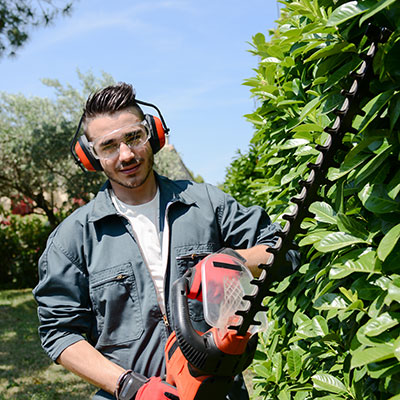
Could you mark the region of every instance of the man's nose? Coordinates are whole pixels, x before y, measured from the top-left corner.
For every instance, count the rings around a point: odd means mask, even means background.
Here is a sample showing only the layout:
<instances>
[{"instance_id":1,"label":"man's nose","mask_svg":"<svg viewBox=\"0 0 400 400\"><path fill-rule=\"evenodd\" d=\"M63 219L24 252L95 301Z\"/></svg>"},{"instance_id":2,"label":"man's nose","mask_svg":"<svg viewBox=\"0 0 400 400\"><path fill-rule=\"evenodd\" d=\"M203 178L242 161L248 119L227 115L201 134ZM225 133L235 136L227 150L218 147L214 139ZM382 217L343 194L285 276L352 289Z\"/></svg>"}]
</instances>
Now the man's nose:
<instances>
[{"instance_id":1,"label":"man's nose","mask_svg":"<svg viewBox=\"0 0 400 400\"><path fill-rule=\"evenodd\" d=\"M125 160L134 157L134 153L128 145L121 141L119 151L119 156L120 160Z\"/></svg>"}]
</instances>

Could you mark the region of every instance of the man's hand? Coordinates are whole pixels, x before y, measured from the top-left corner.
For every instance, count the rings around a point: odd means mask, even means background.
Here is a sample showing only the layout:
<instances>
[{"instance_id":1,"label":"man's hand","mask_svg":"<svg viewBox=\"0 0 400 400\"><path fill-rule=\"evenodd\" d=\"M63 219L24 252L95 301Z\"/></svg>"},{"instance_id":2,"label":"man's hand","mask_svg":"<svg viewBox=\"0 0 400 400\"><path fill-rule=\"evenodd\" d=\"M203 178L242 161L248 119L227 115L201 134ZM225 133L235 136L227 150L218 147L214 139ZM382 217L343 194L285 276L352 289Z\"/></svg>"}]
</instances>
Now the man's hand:
<instances>
[{"instance_id":1,"label":"man's hand","mask_svg":"<svg viewBox=\"0 0 400 400\"><path fill-rule=\"evenodd\" d=\"M162 400L166 399L175 400L179 400L177 389L173 386L169 384L164 381L162 381L160 377L151 377L149 381L140 388L136 395L135 400Z\"/></svg>"},{"instance_id":2,"label":"man's hand","mask_svg":"<svg viewBox=\"0 0 400 400\"><path fill-rule=\"evenodd\" d=\"M148 379L144 376L128 370L122 375L118 381L116 390L115 391L115 397L119 400L179 400L177 389L164 381L159 377L152 377Z\"/></svg>"}]
</instances>

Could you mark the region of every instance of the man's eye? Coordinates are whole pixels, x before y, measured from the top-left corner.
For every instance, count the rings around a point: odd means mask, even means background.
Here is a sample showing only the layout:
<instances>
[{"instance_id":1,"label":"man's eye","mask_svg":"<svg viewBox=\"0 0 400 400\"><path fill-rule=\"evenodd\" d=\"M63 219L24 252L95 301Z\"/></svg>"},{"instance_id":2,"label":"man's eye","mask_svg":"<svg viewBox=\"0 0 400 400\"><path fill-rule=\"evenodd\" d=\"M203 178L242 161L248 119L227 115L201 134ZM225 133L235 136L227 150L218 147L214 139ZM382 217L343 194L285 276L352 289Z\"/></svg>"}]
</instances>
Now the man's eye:
<instances>
[{"instance_id":1,"label":"man's eye","mask_svg":"<svg viewBox=\"0 0 400 400\"><path fill-rule=\"evenodd\" d=\"M115 143L111 143L109 144L101 145L100 147L100 151L104 153L111 153L115 151L118 147Z\"/></svg>"},{"instance_id":2,"label":"man's eye","mask_svg":"<svg viewBox=\"0 0 400 400\"><path fill-rule=\"evenodd\" d=\"M125 143L129 144L136 143L141 141L143 135L141 131L135 131L133 132L127 133L125 136Z\"/></svg>"}]
</instances>

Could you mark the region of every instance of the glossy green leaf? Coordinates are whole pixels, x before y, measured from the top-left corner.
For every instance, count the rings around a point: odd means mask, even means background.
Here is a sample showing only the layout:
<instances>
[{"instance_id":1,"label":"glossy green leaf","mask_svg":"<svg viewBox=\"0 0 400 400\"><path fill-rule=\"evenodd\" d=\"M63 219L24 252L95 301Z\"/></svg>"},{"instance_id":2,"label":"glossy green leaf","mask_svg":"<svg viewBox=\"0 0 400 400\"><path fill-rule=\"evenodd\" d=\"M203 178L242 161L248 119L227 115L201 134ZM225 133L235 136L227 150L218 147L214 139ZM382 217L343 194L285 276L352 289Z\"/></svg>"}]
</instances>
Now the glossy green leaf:
<instances>
[{"instance_id":1,"label":"glossy green leaf","mask_svg":"<svg viewBox=\"0 0 400 400\"><path fill-rule=\"evenodd\" d=\"M305 139L291 139L286 141L281 145L279 145L279 150L286 150L294 148L305 145L309 143L309 141Z\"/></svg>"},{"instance_id":2,"label":"glossy green leaf","mask_svg":"<svg viewBox=\"0 0 400 400\"><path fill-rule=\"evenodd\" d=\"M378 152L378 154L365 164L365 166L359 171L355 177L355 185L357 186L367 178L378 171L381 167L382 163L388 158L392 151L392 146L383 146L382 150Z\"/></svg>"},{"instance_id":3,"label":"glossy green leaf","mask_svg":"<svg viewBox=\"0 0 400 400\"><path fill-rule=\"evenodd\" d=\"M315 243L314 246L317 250L323 253L330 252L343 248L359 243L366 243L366 241L362 239L343 232L331 232L320 241Z\"/></svg>"},{"instance_id":4,"label":"glossy green leaf","mask_svg":"<svg viewBox=\"0 0 400 400\"><path fill-rule=\"evenodd\" d=\"M346 63L341 67L332 73L329 73L328 79L325 84L323 89L323 93L330 89L341 80L344 78L360 64L360 60L352 58L349 62Z\"/></svg>"},{"instance_id":5,"label":"glossy green leaf","mask_svg":"<svg viewBox=\"0 0 400 400\"><path fill-rule=\"evenodd\" d=\"M368 154L359 154L354 157L348 160L345 160L345 162L341 164L339 168L331 168L328 173L328 179L332 181L336 180L346 175L353 170L363 163L366 160L371 156Z\"/></svg>"},{"instance_id":6,"label":"glossy green leaf","mask_svg":"<svg viewBox=\"0 0 400 400\"><path fill-rule=\"evenodd\" d=\"M400 192L400 170L398 171L397 171L395 175L388 184L387 187L388 195L391 199L395 200L397 196Z\"/></svg>"},{"instance_id":7,"label":"glossy green leaf","mask_svg":"<svg viewBox=\"0 0 400 400\"><path fill-rule=\"evenodd\" d=\"M346 215L342 213L337 213L337 224L340 231L347 233L360 238L366 240L368 236L367 226L359 220L355 218Z\"/></svg>"},{"instance_id":8,"label":"glossy green leaf","mask_svg":"<svg viewBox=\"0 0 400 400\"><path fill-rule=\"evenodd\" d=\"M338 258L331 267L329 274L330 279L341 279L355 272L369 273L381 273L381 265L377 262L376 257L376 252L371 248L364 249L357 249L353 250Z\"/></svg>"},{"instance_id":9,"label":"glossy green leaf","mask_svg":"<svg viewBox=\"0 0 400 400\"><path fill-rule=\"evenodd\" d=\"M336 224L337 220L333 209L328 203L322 202L315 202L310 205L309 210L311 213L315 214L315 218L317 221L324 222L331 224Z\"/></svg>"},{"instance_id":10,"label":"glossy green leaf","mask_svg":"<svg viewBox=\"0 0 400 400\"><path fill-rule=\"evenodd\" d=\"M325 100L326 96L322 96L324 97L317 97L307 103L304 108L303 108L299 118L300 121L302 121L311 113Z\"/></svg>"},{"instance_id":11,"label":"glossy green leaf","mask_svg":"<svg viewBox=\"0 0 400 400\"><path fill-rule=\"evenodd\" d=\"M364 348L359 348L354 351L352 355L351 364L351 368L360 367L371 363L385 360L394 357L394 348L393 344L382 344L374 347Z\"/></svg>"},{"instance_id":12,"label":"glossy green leaf","mask_svg":"<svg viewBox=\"0 0 400 400\"><path fill-rule=\"evenodd\" d=\"M357 340L358 340L360 344L364 345L366 347L374 347L378 345L383 344L389 343L391 342L393 338L388 332L384 332L377 336L367 336L365 333L367 326L363 324L358 330L356 334ZM379 315L376 316L376 317L372 317L374 318L378 317Z\"/></svg>"},{"instance_id":13,"label":"glossy green leaf","mask_svg":"<svg viewBox=\"0 0 400 400\"><path fill-rule=\"evenodd\" d=\"M385 304L389 305L394 301L398 303L400 303L400 278L397 278L392 280L389 284L388 289L388 293L386 297L385 298Z\"/></svg>"},{"instance_id":14,"label":"glossy green leaf","mask_svg":"<svg viewBox=\"0 0 400 400\"><path fill-rule=\"evenodd\" d=\"M386 130L378 129L371 129L371 130L364 132L363 138L361 142L359 143L348 152L345 158L344 163L346 163L354 157L364 151L369 151L369 147L375 143L381 143L383 139L390 137L390 133Z\"/></svg>"},{"instance_id":15,"label":"glossy green leaf","mask_svg":"<svg viewBox=\"0 0 400 400\"><path fill-rule=\"evenodd\" d=\"M339 53L348 52L355 52L356 48L354 44L352 44L345 42L341 42L343 43L335 43L327 46L317 51L305 60L305 62L308 62L316 60L320 58L331 56Z\"/></svg>"},{"instance_id":16,"label":"glossy green leaf","mask_svg":"<svg viewBox=\"0 0 400 400\"><path fill-rule=\"evenodd\" d=\"M301 338L305 339L312 338L316 336L317 336L314 332L311 321L305 321L297 327L296 331L296 335Z\"/></svg>"},{"instance_id":17,"label":"glossy green leaf","mask_svg":"<svg viewBox=\"0 0 400 400\"><path fill-rule=\"evenodd\" d=\"M294 128L293 127L293 132L321 132L323 131L323 127L319 125L312 123L303 123L305 124L301 124Z\"/></svg>"},{"instance_id":18,"label":"glossy green leaf","mask_svg":"<svg viewBox=\"0 0 400 400\"><path fill-rule=\"evenodd\" d=\"M339 393L346 392L346 388L344 384L340 380L334 376L330 374L324 373L319 373L312 376L313 385L315 389L323 391L327 391L333 393Z\"/></svg>"},{"instance_id":19,"label":"glossy green leaf","mask_svg":"<svg viewBox=\"0 0 400 400\"><path fill-rule=\"evenodd\" d=\"M292 349L288 351L287 355L287 359L288 371L291 378L296 378L299 374L301 370L302 366L302 362L300 353L296 349Z\"/></svg>"},{"instance_id":20,"label":"glossy green leaf","mask_svg":"<svg viewBox=\"0 0 400 400\"><path fill-rule=\"evenodd\" d=\"M382 109L389 101L394 94L394 90L389 90L379 94L375 97L369 101L365 107L363 107L363 111L367 114L364 116L356 117L353 125L357 129L359 133L363 132L368 126L377 116Z\"/></svg>"},{"instance_id":21,"label":"glossy green leaf","mask_svg":"<svg viewBox=\"0 0 400 400\"><path fill-rule=\"evenodd\" d=\"M307 236L300 240L299 245L299 246L303 246L315 243L315 242L319 241L325 237L330 233L330 231L324 230L322 231L315 231L307 235Z\"/></svg>"},{"instance_id":22,"label":"glossy green leaf","mask_svg":"<svg viewBox=\"0 0 400 400\"><path fill-rule=\"evenodd\" d=\"M390 130L392 131L394 128L400 116L400 93L398 93L391 99L390 112Z\"/></svg>"},{"instance_id":23,"label":"glossy green leaf","mask_svg":"<svg viewBox=\"0 0 400 400\"><path fill-rule=\"evenodd\" d=\"M372 184L372 185L368 183L360 192L358 196L365 208L370 211L377 214L384 214L396 211L399 209L399 203L389 197L387 192L386 185L380 184Z\"/></svg>"},{"instance_id":24,"label":"glossy green leaf","mask_svg":"<svg viewBox=\"0 0 400 400\"><path fill-rule=\"evenodd\" d=\"M319 315L312 318L312 327L314 331L317 336L324 336L328 334L329 332L328 323L327 325L326 319Z\"/></svg>"},{"instance_id":25,"label":"glossy green leaf","mask_svg":"<svg viewBox=\"0 0 400 400\"><path fill-rule=\"evenodd\" d=\"M261 33L258 33L253 36L253 41L257 46L264 45L265 43L265 35Z\"/></svg>"},{"instance_id":26,"label":"glossy green leaf","mask_svg":"<svg viewBox=\"0 0 400 400\"><path fill-rule=\"evenodd\" d=\"M377 251L378 256L380 260L384 261L386 258L388 256L395 246L400 237L400 224L399 224L390 229L383 238L379 244Z\"/></svg>"},{"instance_id":27,"label":"glossy green leaf","mask_svg":"<svg viewBox=\"0 0 400 400\"><path fill-rule=\"evenodd\" d=\"M378 2L366 12L364 14L360 19L359 25L361 26L365 21L372 17L376 14L383 10L384 8L388 7L396 1L397 0L384 0Z\"/></svg>"},{"instance_id":28,"label":"glossy green leaf","mask_svg":"<svg viewBox=\"0 0 400 400\"><path fill-rule=\"evenodd\" d=\"M395 326L399 324L399 320L387 312L386 312L376 317L371 319L365 324L364 329L364 334L370 337L377 336Z\"/></svg>"},{"instance_id":29,"label":"glossy green leaf","mask_svg":"<svg viewBox=\"0 0 400 400\"><path fill-rule=\"evenodd\" d=\"M376 379L384 378L391 375L397 375L400 371L400 364L395 357L387 360L376 363L371 363L366 366L368 374L371 378Z\"/></svg>"},{"instance_id":30,"label":"glossy green leaf","mask_svg":"<svg viewBox=\"0 0 400 400\"><path fill-rule=\"evenodd\" d=\"M400 337L396 339L393 346L394 346L394 354L398 361L400 361Z\"/></svg>"},{"instance_id":31,"label":"glossy green leaf","mask_svg":"<svg viewBox=\"0 0 400 400\"><path fill-rule=\"evenodd\" d=\"M348 301L344 299L342 295L337 294L333 293L327 293L317 298L315 302L314 303L314 308L318 309L319 310L333 310L346 309L349 305Z\"/></svg>"},{"instance_id":32,"label":"glossy green leaf","mask_svg":"<svg viewBox=\"0 0 400 400\"><path fill-rule=\"evenodd\" d=\"M357 1L351 1L346 3L345 3L340 6L333 11L328 20L327 23L328 26L332 26L339 25L348 20L355 17L360 14L364 13L368 8L368 6L364 4Z\"/></svg>"},{"instance_id":33,"label":"glossy green leaf","mask_svg":"<svg viewBox=\"0 0 400 400\"><path fill-rule=\"evenodd\" d=\"M279 382L280 378L282 374L282 365L283 367L282 357L281 353L278 352L274 354L272 358L272 369L273 377L275 382Z\"/></svg>"},{"instance_id":34,"label":"glossy green leaf","mask_svg":"<svg viewBox=\"0 0 400 400\"><path fill-rule=\"evenodd\" d=\"M254 369L255 373L258 375L268 379L270 377L271 373L271 369L266 366L268 364L266 363L255 366Z\"/></svg>"},{"instance_id":35,"label":"glossy green leaf","mask_svg":"<svg viewBox=\"0 0 400 400\"><path fill-rule=\"evenodd\" d=\"M294 168L290 170L289 173L283 176L280 183L283 186L290 182L294 179L300 176L301 172L301 171L298 170L298 168Z\"/></svg>"}]
</instances>

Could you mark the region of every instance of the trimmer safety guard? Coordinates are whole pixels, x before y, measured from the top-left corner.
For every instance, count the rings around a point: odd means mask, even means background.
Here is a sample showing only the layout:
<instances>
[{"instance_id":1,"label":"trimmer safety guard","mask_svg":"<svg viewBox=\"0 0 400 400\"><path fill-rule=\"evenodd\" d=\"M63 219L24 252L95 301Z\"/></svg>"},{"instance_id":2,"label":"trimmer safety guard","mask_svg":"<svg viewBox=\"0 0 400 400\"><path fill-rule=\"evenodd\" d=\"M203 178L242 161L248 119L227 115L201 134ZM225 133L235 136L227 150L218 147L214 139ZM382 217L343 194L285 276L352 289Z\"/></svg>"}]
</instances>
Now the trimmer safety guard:
<instances>
[{"instance_id":1,"label":"trimmer safety guard","mask_svg":"<svg viewBox=\"0 0 400 400\"><path fill-rule=\"evenodd\" d=\"M203 374L210 375L231 377L245 370L250 364L253 358L257 345L257 335L252 336L248 333L244 335L239 335L234 331L226 331L223 336L219 335L217 328L213 328L205 333L199 333L194 329L189 316L189 309L187 295L189 291L191 275L193 271L190 268L183 277L179 279L173 284L171 296L173 300L172 305L173 327L176 334L177 344L187 360L192 366Z\"/></svg>"}]
</instances>

